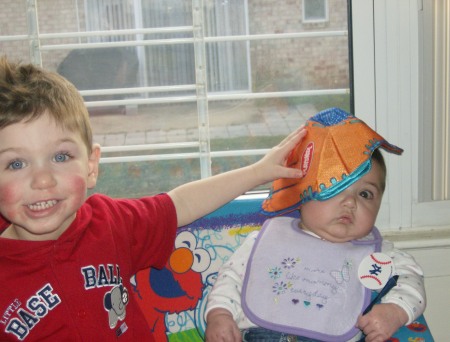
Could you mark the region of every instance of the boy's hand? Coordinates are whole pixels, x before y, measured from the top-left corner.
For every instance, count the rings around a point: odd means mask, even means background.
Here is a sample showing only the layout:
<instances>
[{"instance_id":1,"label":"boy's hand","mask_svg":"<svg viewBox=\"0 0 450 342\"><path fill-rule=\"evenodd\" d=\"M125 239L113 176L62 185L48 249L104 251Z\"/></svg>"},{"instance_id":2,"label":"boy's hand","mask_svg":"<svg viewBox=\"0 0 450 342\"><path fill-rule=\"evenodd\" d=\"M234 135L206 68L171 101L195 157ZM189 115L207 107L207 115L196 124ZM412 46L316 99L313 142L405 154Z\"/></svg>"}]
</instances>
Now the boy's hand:
<instances>
[{"instance_id":1,"label":"boy's hand","mask_svg":"<svg viewBox=\"0 0 450 342\"><path fill-rule=\"evenodd\" d=\"M184 184L174 189L168 193L174 203L176 209L178 226L183 226L213 211L232 200L257 186L261 185L279 178L299 178L303 176L301 170L287 167L286 160L290 152L301 140L306 135L306 131L303 126L288 136L276 146L271 149L263 158L254 164L244 167L226 172L210 177Z\"/></svg>"},{"instance_id":2,"label":"boy's hand","mask_svg":"<svg viewBox=\"0 0 450 342\"><path fill-rule=\"evenodd\" d=\"M260 180L259 183L262 184L272 181L279 178L299 178L303 176L301 170L288 167L286 167L286 160L290 152L303 138L307 133L303 125L290 134L283 140L269 151L261 160L252 165L256 175L256 179Z\"/></svg>"},{"instance_id":3,"label":"boy's hand","mask_svg":"<svg viewBox=\"0 0 450 342\"><path fill-rule=\"evenodd\" d=\"M381 304L375 305L371 311L364 316L360 316L357 323L357 327L363 331L366 336L365 341L368 342L382 342L388 339L401 327L407 323L408 319L407 313L398 305L390 303Z\"/></svg>"},{"instance_id":4,"label":"boy's hand","mask_svg":"<svg viewBox=\"0 0 450 342\"><path fill-rule=\"evenodd\" d=\"M225 309L218 308L212 310L208 314L207 318L207 322L205 334L205 342L241 342L242 340L241 333L230 312Z\"/></svg>"}]
</instances>

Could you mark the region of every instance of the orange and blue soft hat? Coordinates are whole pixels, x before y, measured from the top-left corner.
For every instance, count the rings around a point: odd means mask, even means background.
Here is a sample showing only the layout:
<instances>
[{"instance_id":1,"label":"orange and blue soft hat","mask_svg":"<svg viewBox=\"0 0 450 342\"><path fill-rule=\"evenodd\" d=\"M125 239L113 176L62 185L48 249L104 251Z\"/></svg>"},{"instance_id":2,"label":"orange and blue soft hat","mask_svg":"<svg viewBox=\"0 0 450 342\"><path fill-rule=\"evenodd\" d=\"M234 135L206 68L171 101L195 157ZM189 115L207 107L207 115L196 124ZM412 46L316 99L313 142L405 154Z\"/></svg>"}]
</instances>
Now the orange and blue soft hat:
<instances>
[{"instance_id":1,"label":"orange and blue soft hat","mask_svg":"<svg viewBox=\"0 0 450 342\"><path fill-rule=\"evenodd\" d=\"M297 209L303 204L311 200L326 200L338 194L366 174L371 169L371 157L374 150L380 147L391 153L400 154L404 151L396 146L389 143L360 119L338 108L331 108L320 112L308 119L305 125L307 133L303 139L289 154L286 165L303 171L304 177L297 179L278 179L273 182L269 197L262 203L262 213L271 216L281 215Z\"/></svg>"}]
</instances>

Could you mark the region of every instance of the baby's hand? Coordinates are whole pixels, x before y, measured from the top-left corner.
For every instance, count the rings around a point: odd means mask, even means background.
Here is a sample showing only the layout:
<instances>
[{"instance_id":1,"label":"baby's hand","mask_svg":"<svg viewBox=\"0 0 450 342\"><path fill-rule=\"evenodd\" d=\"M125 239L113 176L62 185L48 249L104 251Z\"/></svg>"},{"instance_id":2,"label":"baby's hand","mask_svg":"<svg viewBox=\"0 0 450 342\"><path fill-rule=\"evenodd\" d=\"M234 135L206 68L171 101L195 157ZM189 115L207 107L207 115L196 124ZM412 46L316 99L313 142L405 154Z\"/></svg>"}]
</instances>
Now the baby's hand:
<instances>
[{"instance_id":1,"label":"baby's hand","mask_svg":"<svg viewBox=\"0 0 450 342\"><path fill-rule=\"evenodd\" d=\"M218 308L210 311L207 317L207 322L205 334L205 341L210 342L241 342L242 340L240 331L230 312L224 309Z\"/></svg>"},{"instance_id":2,"label":"baby's hand","mask_svg":"<svg viewBox=\"0 0 450 342\"><path fill-rule=\"evenodd\" d=\"M390 338L399 328L407 323L408 319L407 313L398 305L390 303L382 304L375 305L371 311L364 316L360 316L357 323L357 327L363 331L366 336L365 341L368 342L383 342Z\"/></svg>"}]
</instances>

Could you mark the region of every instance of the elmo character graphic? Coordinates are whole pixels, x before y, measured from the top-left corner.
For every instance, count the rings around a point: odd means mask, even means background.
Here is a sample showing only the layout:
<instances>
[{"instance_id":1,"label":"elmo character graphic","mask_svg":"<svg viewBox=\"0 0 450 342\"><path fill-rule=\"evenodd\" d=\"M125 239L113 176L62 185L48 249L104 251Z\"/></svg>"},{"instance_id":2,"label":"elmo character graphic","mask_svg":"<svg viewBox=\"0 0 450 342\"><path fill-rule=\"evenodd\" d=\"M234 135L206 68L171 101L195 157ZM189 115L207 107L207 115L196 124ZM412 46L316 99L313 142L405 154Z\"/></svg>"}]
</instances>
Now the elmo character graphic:
<instances>
[{"instance_id":1,"label":"elmo character graphic","mask_svg":"<svg viewBox=\"0 0 450 342\"><path fill-rule=\"evenodd\" d=\"M407 328L415 332L425 332L427 330L427 326L416 321L408 325Z\"/></svg>"},{"instance_id":2,"label":"elmo character graphic","mask_svg":"<svg viewBox=\"0 0 450 342\"><path fill-rule=\"evenodd\" d=\"M160 270L152 268L146 269L137 273L135 277L135 296L142 311L153 334L156 341L167 341L167 330L165 324L165 318L166 314L178 313L188 310L195 309L199 301L203 296L203 291L204 285L201 272L207 270L211 262L211 258L208 252L202 248L197 248L197 240L191 232L185 231L178 234L175 243L175 248L170 257L168 262L164 268Z\"/></svg>"}]
</instances>

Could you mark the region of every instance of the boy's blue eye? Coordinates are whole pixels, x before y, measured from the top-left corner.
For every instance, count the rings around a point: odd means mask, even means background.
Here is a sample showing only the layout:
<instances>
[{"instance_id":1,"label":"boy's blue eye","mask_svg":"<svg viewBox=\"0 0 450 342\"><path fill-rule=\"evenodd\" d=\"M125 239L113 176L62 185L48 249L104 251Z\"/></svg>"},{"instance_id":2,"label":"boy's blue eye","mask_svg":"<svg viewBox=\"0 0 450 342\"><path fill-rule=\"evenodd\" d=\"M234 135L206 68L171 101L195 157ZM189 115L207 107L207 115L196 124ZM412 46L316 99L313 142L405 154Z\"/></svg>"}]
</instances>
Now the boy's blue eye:
<instances>
[{"instance_id":1,"label":"boy's blue eye","mask_svg":"<svg viewBox=\"0 0 450 342\"><path fill-rule=\"evenodd\" d=\"M54 160L57 162L63 162L67 161L70 157L67 153L59 153L55 155Z\"/></svg>"},{"instance_id":2,"label":"boy's blue eye","mask_svg":"<svg viewBox=\"0 0 450 342\"><path fill-rule=\"evenodd\" d=\"M12 161L9 165L9 168L15 170L20 169L24 167L24 162L19 160L14 160L16 161Z\"/></svg>"}]
</instances>

